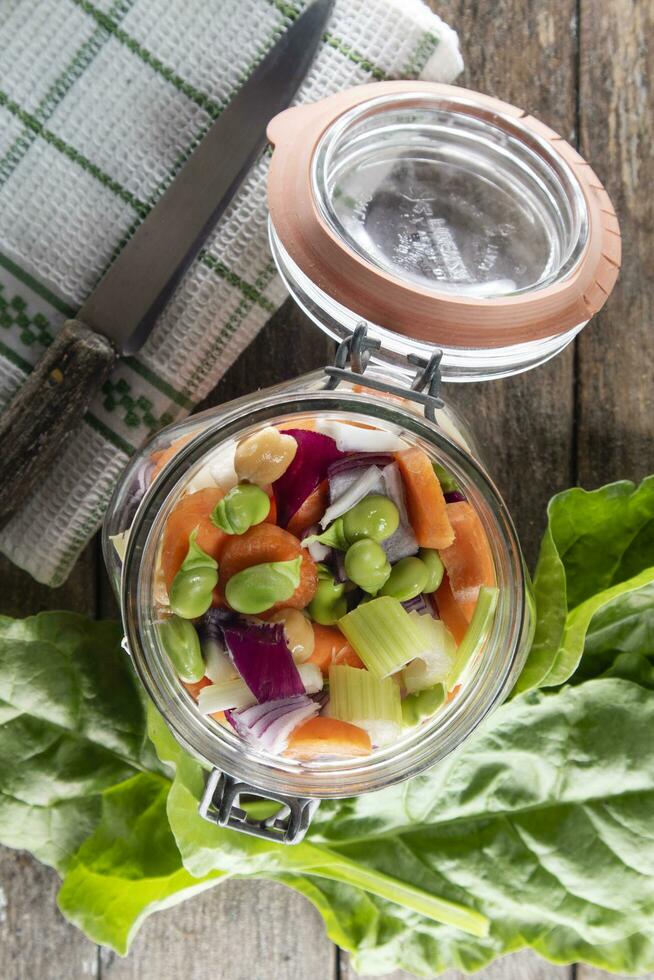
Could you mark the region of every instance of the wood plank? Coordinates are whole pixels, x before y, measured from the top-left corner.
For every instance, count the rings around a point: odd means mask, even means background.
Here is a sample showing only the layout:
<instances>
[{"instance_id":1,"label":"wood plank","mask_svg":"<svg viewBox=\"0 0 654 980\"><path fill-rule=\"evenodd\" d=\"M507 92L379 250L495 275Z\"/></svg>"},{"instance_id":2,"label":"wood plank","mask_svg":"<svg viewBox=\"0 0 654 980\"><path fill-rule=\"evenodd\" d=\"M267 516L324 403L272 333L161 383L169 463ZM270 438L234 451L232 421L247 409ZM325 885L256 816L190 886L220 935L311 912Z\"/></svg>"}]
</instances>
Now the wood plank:
<instances>
[{"instance_id":1,"label":"wood plank","mask_svg":"<svg viewBox=\"0 0 654 980\"><path fill-rule=\"evenodd\" d=\"M582 964L577 966L576 980L629 980L628 976L611 973ZM638 975L638 980L654 980L654 971L653 973L641 974Z\"/></svg>"},{"instance_id":2,"label":"wood plank","mask_svg":"<svg viewBox=\"0 0 654 980\"><path fill-rule=\"evenodd\" d=\"M487 968L472 974L477 980L570 980L572 974L570 967L559 967L548 963L529 950L500 958ZM355 973L348 963L344 962L340 980L372 980L372 978ZM467 975L455 970L449 970L441 975L441 980L466 980ZM412 975L404 971L396 971L384 976L384 980L410 980Z\"/></svg>"},{"instance_id":3,"label":"wood plank","mask_svg":"<svg viewBox=\"0 0 654 980\"><path fill-rule=\"evenodd\" d=\"M155 915L147 921L127 958L122 959L106 951L102 954L100 976L103 980L175 980L182 977L186 980L306 980L332 980L335 961L334 947L325 936L321 918L300 895L277 883L262 881L231 881L178 907Z\"/></svg>"},{"instance_id":4,"label":"wood plank","mask_svg":"<svg viewBox=\"0 0 654 980\"><path fill-rule=\"evenodd\" d=\"M652 323L654 319L654 302L651 284L654 249L654 202L651 192L654 175L654 117L651 86L654 75L654 51L651 40L654 29L654 7L647 3L634 3L629 0L582 0L580 78L581 153L588 159L611 195L623 233L623 264L616 288L600 315L579 337L578 452L579 483L589 488L617 479L638 479L654 471L654 358L652 354Z\"/></svg>"}]
</instances>

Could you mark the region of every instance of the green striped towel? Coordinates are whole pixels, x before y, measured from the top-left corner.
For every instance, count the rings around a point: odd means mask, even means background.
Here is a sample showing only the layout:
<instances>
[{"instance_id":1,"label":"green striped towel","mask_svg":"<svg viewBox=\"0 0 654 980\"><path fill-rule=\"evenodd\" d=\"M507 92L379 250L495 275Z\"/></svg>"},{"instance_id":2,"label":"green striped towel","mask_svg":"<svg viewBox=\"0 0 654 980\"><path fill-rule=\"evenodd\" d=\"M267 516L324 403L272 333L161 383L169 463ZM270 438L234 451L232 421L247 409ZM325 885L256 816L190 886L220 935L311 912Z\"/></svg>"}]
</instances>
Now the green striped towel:
<instances>
[{"instance_id":1,"label":"green striped towel","mask_svg":"<svg viewBox=\"0 0 654 980\"><path fill-rule=\"evenodd\" d=\"M302 5L279 0L2 0L0 20L0 406L9 400L65 318L73 314L179 168L188 153ZM80 552L101 522L110 494L129 456L152 432L189 412L212 388L285 297L266 245L265 154L253 170L158 322L142 352L121 362L68 443L49 479L0 532L0 550L42 583L62 584ZM417 76L449 82L462 68L456 34L419 0L337 0L328 31L298 101L311 101L351 85L383 78Z\"/></svg>"}]
</instances>

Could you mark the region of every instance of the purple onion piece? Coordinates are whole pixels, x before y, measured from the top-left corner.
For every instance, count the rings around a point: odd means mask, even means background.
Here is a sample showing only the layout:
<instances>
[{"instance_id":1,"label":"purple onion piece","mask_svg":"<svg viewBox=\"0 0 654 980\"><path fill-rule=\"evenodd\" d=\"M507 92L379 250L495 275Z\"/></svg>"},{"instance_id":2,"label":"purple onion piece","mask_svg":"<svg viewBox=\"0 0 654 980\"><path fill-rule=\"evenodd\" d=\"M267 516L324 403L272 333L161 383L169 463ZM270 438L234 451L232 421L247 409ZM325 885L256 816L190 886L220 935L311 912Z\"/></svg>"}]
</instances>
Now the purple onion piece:
<instances>
[{"instance_id":1,"label":"purple onion piece","mask_svg":"<svg viewBox=\"0 0 654 980\"><path fill-rule=\"evenodd\" d=\"M372 465L380 467L384 467L394 462L394 458L392 454L386 453L372 453L360 452L358 453L353 453L331 464L328 470L328 478L331 478L341 473L361 468L367 468Z\"/></svg>"},{"instance_id":2,"label":"purple onion piece","mask_svg":"<svg viewBox=\"0 0 654 980\"><path fill-rule=\"evenodd\" d=\"M195 624L202 644L208 641L212 641L217 643L224 647L223 627L235 619L234 613L230 610L215 607L211 607Z\"/></svg>"},{"instance_id":3,"label":"purple onion piece","mask_svg":"<svg viewBox=\"0 0 654 980\"><path fill-rule=\"evenodd\" d=\"M428 606L426 597L421 593L413 598L402 602L402 606L409 612L415 611L419 613L431 613L431 608Z\"/></svg>"},{"instance_id":4,"label":"purple onion piece","mask_svg":"<svg viewBox=\"0 0 654 980\"><path fill-rule=\"evenodd\" d=\"M290 735L294 729L317 714L321 706L318 701L305 695L301 695L261 704L247 708L226 711L225 716L229 723L242 738L272 753L279 753L286 747Z\"/></svg>"},{"instance_id":5,"label":"purple onion piece","mask_svg":"<svg viewBox=\"0 0 654 980\"><path fill-rule=\"evenodd\" d=\"M147 459L142 461L137 467L133 475L131 485L126 495L124 506L124 514L122 518L127 526L130 526L138 509L139 505L150 485L152 477L155 467L151 460Z\"/></svg>"},{"instance_id":6,"label":"purple onion piece","mask_svg":"<svg viewBox=\"0 0 654 980\"><path fill-rule=\"evenodd\" d=\"M444 496L446 503L465 502L467 499L465 495L460 491L456 490L445 492Z\"/></svg>"},{"instance_id":7,"label":"purple onion piece","mask_svg":"<svg viewBox=\"0 0 654 980\"><path fill-rule=\"evenodd\" d=\"M223 626L222 631L227 648L235 667L259 703L280 700L306 693L305 688L286 642L283 624L253 624L241 621Z\"/></svg>"},{"instance_id":8,"label":"purple onion piece","mask_svg":"<svg viewBox=\"0 0 654 980\"><path fill-rule=\"evenodd\" d=\"M279 526L285 527L304 502L326 477L330 465L343 457L344 453L338 449L335 440L328 436L311 430L287 429L282 434L293 436L298 447L293 460L283 475L272 485L277 508Z\"/></svg>"}]
</instances>

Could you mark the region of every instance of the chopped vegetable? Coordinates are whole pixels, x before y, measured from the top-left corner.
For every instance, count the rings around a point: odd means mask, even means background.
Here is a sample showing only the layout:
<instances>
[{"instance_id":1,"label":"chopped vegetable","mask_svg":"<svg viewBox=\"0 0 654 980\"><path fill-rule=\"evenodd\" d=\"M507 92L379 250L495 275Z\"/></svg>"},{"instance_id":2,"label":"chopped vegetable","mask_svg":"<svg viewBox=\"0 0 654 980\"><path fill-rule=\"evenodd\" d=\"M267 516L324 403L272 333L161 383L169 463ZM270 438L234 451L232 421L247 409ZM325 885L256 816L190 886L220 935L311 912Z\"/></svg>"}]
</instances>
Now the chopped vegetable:
<instances>
[{"instance_id":1,"label":"chopped vegetable","mask_svg":"<svg viewBox=\"0 0 654 980\"><path fill-rule=\"evenodd\" d=\"M332 420L320 420L316 427L319 432L332 438L340 451L359 453L391 453L402 449L405 444L401 438L386 430L370 428Z\"/></svg>"},{"instance_id":2,"label":"chopped vegetable","mask_svg":"<svg viewBox=\"0 0 654 980\"><path fill-rule=\"evenodd\" d=\"M127 530L110 536L109 540L110 540L121 563L124 562L127 546L129 539L130 529L128 528Z\"/></svg>"},{"instance_id":3,"label":"chopped vegetable","mask_svg":"<svg viewBox=\"0 0 654 980\"><path fill-rule=\"evenodd\" d=\"M442 620L437 620L430 616L411 612L409 617L424 634L426 645L424 652L405 667L402 673L402 681L407 692L412 693L431 687L437 683L446 681L453 666L456 653L456 642Z\"/></svg>"},{"instance_id":4,"label":"chopped vegetable","mask_svg":"<svg viewBox=\"0 0 654 980\"><path fill-rule=\"evenodd\" d=\"M196 529L190 534L187 554L170 587L170 605L173 612L182 618L193 619L200 617L211 607L212 593L218 581L218 566L216 560L197 545L198 530Z\"/></svg>"},{"instance_id":5,"label":"chopped vegetable","mask_svg":"<svg viewBox=\"0 0 654 980\"><path fill-rule=\"evenodd\" d=\"M153 482L158 476L169 461L196 435L199 430L195 429L192 431L184 434L173 441L167 448L153 452L150 458L154 465L150 477L150 482Z\"/></svg>"},{"instance_id":6,"label":"chopped vegetable","mask_svg":"<svg viewBox=\"0 0 654 980\"><path fill-rule=\"evenodd\" d=\"M321 527L325 528L335 520L351 511L358 504L370 495L375 488L379 486L381 477L379 468L372 466L360 473L357 478L339 498L333 501L320 520ZM376 495L374 499L387 499L382 497Z\"/></svg>"},{"instance_id":7,"label":"chopped vegetable","mask_svg":"<svg viewBox=\"0 0 654 980\"><path fill-rule=\"evenodd\" d=\"M287 561L267 563L250 566L230 578L227 582L225 592L226 599L230 607L241 613L254 614L266 611L274 606L291 598L300 584L302 556Z\"/></svg>"},{"instance_id":8,"label":"chopped vegetable","mask_svg":"<svg viewBox=\"0 0 654 980\"><path fill-rule=\"evenodd\" d=\"M349 547L349 542L345 535L344 529L343 518L339 516L323 533L305 537L302 542L303 546L310 548L315 544L322 545L326 547L344 551Z\"/></svg>"},{"instance_id":9,"label":"chopped vegetable","mask_svg":"<svg viewBox=\"0 0 654 980\"><path fill-rule=\"evenodd\" d=\"M256 703L256 698L241 676L218 683L214 683L202 688L197 699L200 713L207 715L212 715L217 712L244 707Z\"/></svg>"},{"instance_id":10,"label":"chopped vegetable","mask_svg":"<svg viewBox=\"0 0 654 980\"><path fill-rule=\"evenodd\" d=\"M382 595L389 595L403 602L410 600L423 593L426 589L429 575L426 565L417 557L407 557L402 559L393 566L388 578L380 590Z\"/></svg>"},{"instance_id":11,"label":"chopped vegetable","mask_svg":"<svg viewBox=\"0 0 654 980\"><path fill-rule=\"evenodd\" d=\"M189 682L182 682L185 689L192 698L197 701L200 691L204 688L211 685L212 681L208 676L204 676L198 681L193 683Z\"/></svg>"},{"instance_id":12,"label":"chopped vegetable","mask_svg":"<svg viewBox=\"0 0 654 980\"><path fill-rule=\"evenodd\" d=\"M389 561L393 563L405 557L415 555L418 550L418 544L413 529L410 524L403 481L397 463L392 462L382 470L382 479L385 493L397 508L399 517L399 524L395 532L382 543Z\"/></svg>"},{"instance_id":13,"label":"chopped vegetable","mask_svg":"<svg viewBox=\"0 0 654 980\"><path fill-rule=\"evenodd\" d=\"M202 490L181 497L168 517L164 530L161 557L161 563L167 589L169 589L188 552L189 538L193 531L197 530L197 545L207 554L219 561L226 536L223 531L212 523L210 517L216 505L226 494L222 488L216 487Z\"/></svg>"},{"instance_id":14,"label":"chopped vegetable","mask_svg":"<svg viewBox=\"0 0 654 980\"><path fill-rule=\"evenodd\" d=\"M426 643L423 631L418 628L398 600L388 597L379 597L359 606L340 619L338 625L370 672L380 679L389 676L426 651Z\"/></svg>"},{"instance_id":15,"label":"chopped vegetable","mask_svg":"<svg viewBox=\"0 0 654 980\"><path fill-rule=\"evenodd\" d=\"M423 591L428 594L435 592L441 584L444 572L444 565L437 551L426 548L421 548L418 556L426 566L428 573L428 578Z\"/></svg>"},{"instance_id":16,"label":"chopped vegetable","mask_svg":"<svg viewBox=\"0 0 654 980\"><path fill-rule=\"evenodd\" d=\"M346 722L323 716L317 716L295 729L290 737L284 755L300 761L309 761L319 758L351 758L370 754L372 747L370 737L364 730Z\"/></svg>"},{"instance_id":17,"label":"chopped vegetable","mask_svg":"<svg viewBox=\"0 0 654 980\"><path fill-rule=\"evenodd\" d=\"M316 664L320 669L324 676L328 676L332 664L346 664L352 667L363 668L364 664L352 648L341 631L337 627L320 625L316 623L313 627L314 635L314 649L309 662Z\"/></svg>"},{"instance_id":18,"label":"chopped vegetable","mask_svg":"<svg viewBox=\"0 0 654 980\"><path fill-rule=\"evenodd\" d=\"M301 539L307 529L318 524L328 505L329 489L327 480L323 480L318 486L306 499L288 522L287 531Z\"/></svg>"},{"instance_id":19,"label":"chopped vegetable","mask_svg":"<svg viewBox=\"0 0 654 980\"><path fill-rule=\"evenodd\" d=\"M397 739L401 733L402 719L400 688L393 678L379 679L368 671L348 666L332 666L329 672L330 698L330 717L351 723L367 731L373 745L386 745Z\"/></svg>"},{"instance_id":20,"label":"chopped vegetable","mask_svg":"<svg viewBox=\"0 0 654 980\"><path fill-rule=\"evenodd\" d=\"M327 626L334 624L347 610L347 602L345 596L345 584L336 582L334 576L324 565L319 568L318 582L315 594L308 607L308 611L312 619L317 623Z\"/></svg>"},{"instance_id":21,"label":"chopped vegetable","mask_svg":"<svg viewBox=\"0 0 654 980\"><path fill-rule=\"evenodd\" d=\"M285 608L273 614L268 621L272 623L282 623L286 642L296 663L302 663L312 658L314 647L314 629L307 615L302 611L292 608Z\"/></svg>"},{"instance_id":22,"label":"chopped vegetable","mask_svg":"<svg viewBox=\"0 0 654 980\"><path fill-rule=\"evenodd\" d=\"M320 542L317 539L320 534L320 527L317 523L304 530L301 540L302 545L307 547L310 554L314 561L321 562L330 556L332 551L331 547Z\"/></svg>"},{"instance_id":23,"label":"chopped vegetable","mask_svg":"<svg viewBox=\"0 0 654 980\"><path fill-rule=\"evenodd\" d=\"M243 535L227 537L221 556L219 574L219 591L223 596L229 580L244 569L259 564L291 561L302 556L299 585L291 597L275 603L271 609L287 607L304 608L314 596L317 584L317 573L315 564L306 550L302 548L299 540L286 531L274 525L263 523L252 528Z\"/></svg>"},{"instance_id":24,"label":"chopped vegetable","mask_svg":"<svg viewBox=\"0 0 654 980\"><path fill-rule=\"evenodd\" d=\"M447 679L447 687L451 690L459 680L472 656L478 649L490 630L498 600L499 590L495 587L481 586L475 610L464 638L458 646L454 660Z\"/></svg>"},{"instance_id":25,"label":"chopped vegetable","mask_svg":"<svg viewBox=\"0 0 654 980\"><path fill-rule=\"evenodd\" d=\"M211 522L229 535L241 535L251 527L265 521L270 512L270 498L264 490L253 484L244 483L233 487L216 506L211 515Z\"/></svg>"},{"instance_id":26,"label":"chopped vegetable","mask_svg":"<svg viewBox=\"0 0 654 980\"><path fill-rule=\"evenodd\" d=\"M205 673L205 667L197 632L194 627L189 621L174 615L159 622L156 628L159 639L163 648L173 665L177 674L183 682L195 683L201 680Z\"/></svg>"},{"instance_id":27,"label":"chopped vegetable","mask_svg":"<svg viewBox=\"0 0 654 980\"><path fill-rule=\"evenodd\" d=\"M281 526L285 527L307 499L325 478L330 464L342 456L333 439L318 432L296 428L287 430L281 433L292 437L297 442L297 451L292 461L282 476L273 482L273 489L278 508L278 518Z\"/></svg>"},{"instance_id":28,"label":"chopped vegetable","mask_svg":"<svg viewBox=\"0 0 654 980\"><path fill-rule=\"evenodd\" d=\"M306 692L301 678L285 639L283 624L257 624L241 621L222 627L227 649L237 670L259 703L291 697Z\"/></svg>"},{"instance_id":29,"label":"chopped vegetable","mask_svg":"<svg viewBox=\"0 0 654 980\"><path fill-rule=\"evenodd\" d=\"M239 709L226 711L226 718L238 734L246 740L273 754L280 754L286 748L289 738L294 730L317 714L320 707L318 703L305 695L293 697Z\"/></svg>"},{"instance_id":30,"label":"chopped vegetable","mask_svg":"<svg viewBox=\"0 0 654 980\"><path fill-rule=\"evenodd\" d=\"M451 473L447 469L437 462L433 462L432 465L434 471L438 479L444 494L459 491L459 485Z\"/></svg>"},{"instance_id":31,"label":"chopped vegetable","mask_svg":"<svg viewBox=\"0 0 654 980\"><path fill-rule=\"evenodd\" d=\"M448 516L455 533L455 538L452 544L439 553L447 572L453 595L460 602L475 602L481 586L494 586L496 580L493 560L487 536L476 510L467 502L463 501L446 505Z\"/></svg>"},{"instance_id":32,"label":"chopped vegetable","mask_svg":"<svg viewBox=\"0 0 654 980\"><path fill-rule=\"evenodd\" d=\"M387 496L373 494L365 497L343 515L343 528L345 536L350 544L362 539L371 539L377 542L381 542L389 538L397 530L399 523L399 513L397 507Z\"/></svg>"},{"instance_id":33,"label":"chopped vegetable","mask_svg":"<svg viewBox=\"0 0 654 980\"><path fill-rule=\"evenodd\" d=\"M447 574L445 574L438 589L434 594L439 615L446 626L453 636L456 643L460 643L465 635L474 611L474 604L464 603L459 603L453 595Z\"/></svg>"},{"instance_id":34,"label":"chopped vegetable","mask_svg":"<svg viewBox=\"0 0 654 980\"><path fill-rule=\"evenodd\" d=\"M410 448L398 453L397 458L405 488L410 522L420 547L440 549L448 547L454 541L454 533L448 515L442 489L428 456L419 448Z\"/></svg>"},{"instance_id":35,"label":"chopped vegetable","mask_svg":"<svg viewBox=\"0 0 654 980\"><path fill-rule=\"evenodd\" d=\"M409 695L401 701L402 721L404 726L411 726L416 725L432 715L442 706L446 699L445 687L442 683Z\"/></svg>"},{"instance_id":36,"label":"chopped vegetable","mask_svg":"<svg viewBox=\"0 0 654 980\"><path fill-rule=\"evenodd\" d=\"M292 463L297 451L298 443L292 436L281 433L274 427L265 427L239 443L236 448L234 456L234 467L238 478L263 487L281 478Z\"/></svg>"}]
</instances>

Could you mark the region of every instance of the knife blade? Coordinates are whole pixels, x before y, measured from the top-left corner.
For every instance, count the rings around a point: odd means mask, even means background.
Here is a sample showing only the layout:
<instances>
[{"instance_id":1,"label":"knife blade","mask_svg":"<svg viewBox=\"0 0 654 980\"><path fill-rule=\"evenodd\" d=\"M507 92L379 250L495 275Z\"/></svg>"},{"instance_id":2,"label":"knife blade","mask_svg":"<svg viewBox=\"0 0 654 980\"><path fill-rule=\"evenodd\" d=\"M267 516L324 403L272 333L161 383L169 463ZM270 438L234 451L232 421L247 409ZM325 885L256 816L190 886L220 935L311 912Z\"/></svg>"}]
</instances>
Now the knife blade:
<instances>
[{"instance_id":1,"label":"knife blade","mask_svg":"<svg viewBox=\"0 0 654 980\"><path fill-rule=\"evenodd\" d=\"M80 309L77 317L67 322L0 417L0 524L4 523L43 479L61 449L64 440L81 420L91 399L106 379L118 356L135 353L145 342L157 318L266 143L266 127L271 118L290 104L311 64L330 15L335 0L314 0L282 35L205 134L170 185L134 233Z\"/></svg>"}]
</instances>

